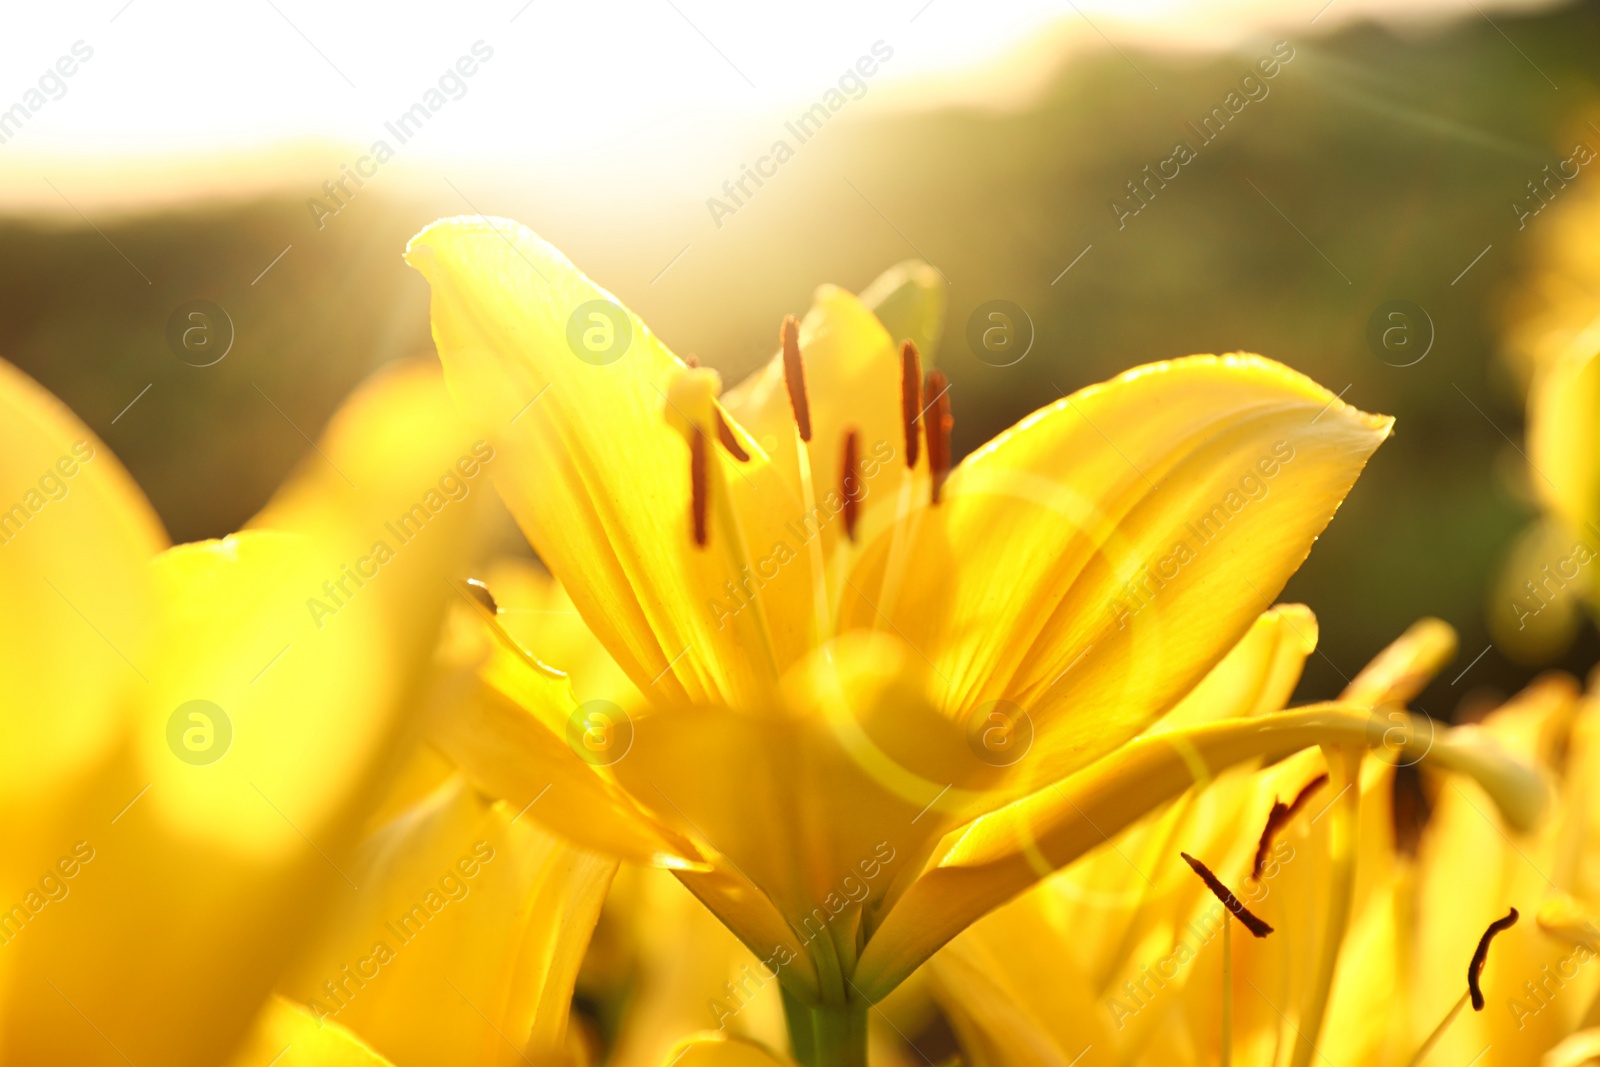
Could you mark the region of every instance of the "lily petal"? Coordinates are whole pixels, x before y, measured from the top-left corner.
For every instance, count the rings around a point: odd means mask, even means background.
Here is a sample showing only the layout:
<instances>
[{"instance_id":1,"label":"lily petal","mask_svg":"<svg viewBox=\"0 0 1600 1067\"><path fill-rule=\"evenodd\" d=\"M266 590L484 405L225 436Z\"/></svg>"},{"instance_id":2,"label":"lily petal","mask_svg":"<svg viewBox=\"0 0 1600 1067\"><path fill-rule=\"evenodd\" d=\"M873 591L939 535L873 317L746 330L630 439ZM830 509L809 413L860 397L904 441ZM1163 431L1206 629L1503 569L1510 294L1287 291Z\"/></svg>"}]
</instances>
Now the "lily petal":
<instances>
[{"instance_id":1,"label":"lily petal","mask_svg":"<svg viewBox=\"0 0 1600 1067\"><path fill-rule=\"evenodd\" d=\"M728 1038L712 1031L688 1037L676 1047L664 1062L663 1067L679 1064L683 1067L786 1067L788 1061L778 1057L757 1043L737 1038Z\"/></svg>"},{"instance_id":2,"label":"lily petal","mask_svg":"<svg viewBox=\"0 0 1600 1067\"><path fill-rule=\"evenodd\" d=\"M933 662L946 714L959 718L981 712L991 700L1007 700L1031 718L1039 740L1022 770L1034 788L1078 768L1140 731L1194 685L1240 637L1298 567L1393 421L1363 414L1290 369L1253 355L1196 356L1142 367L1045 407L967 458L946 484L943 504L926 512L914 532L904 590L892 604L875 603L893 538L881 538L857 566L842 612L843 627L891 625Z\"/></svg>"},{"instance_id":3,"label":"lily petal","mask_svg":"<svg viewBox=\"0 0 1600 1067\"><path fill-rule=\"evenodd\" d=\"M1125 746L1054 788L978 821L936 865L912 884L867 943L854 978L865 997L881 997L941 945L994 907L1101 842L1158 805L1177 796L1221 769L1252 758L1279 758L1314 745L1375 747L1385 743L1383 723L1373 721L1368 708L1329 704L1157 735ZM1429 740L1427 752L1435 766L1476 777L1509 821L1524 827L1536 820L1544 804L1544 786L1537 774L1509 757L1474 731L1464 728ZM1041 818L1041 806L1057 812L1057 819ZM1422 745L1413 731L1407 738Z\"/></svg>"},{"instance_id":4,"label":"lily petal","mask_svg":"<svg viewBox=\"0 0 1600 1067\"><path fill-rule=\"evenodd\" d=\"M322 1019L332 1018L397 1063L503 1065L548 1061L564 1049L570 1001L578 968L617 862L576 848L546 833L504 802L489 803L457 779L368 841L349 870L361 892L347 892L326 933L283 988Z\"/></svg>"},{"instance_id":5,"label":"lily petal","mask_svg":"<svg viewBox=\"0 0 1600 1067\"><path fill-rule=\"evenodd\" d=\"M1389 704L1405 704L1415 697L1454 656L1458 646L1457 634L1447 622L1434 618L1423 618L1414 623L1365 667L1340 695L1340 700L1377 707Z\"/></svg>"},{"instance_id":6,"label":"lily petal","mask_svg":"<svg viewBox=\"0 0 1600 1067\"><path fill-rule=\"evenodd\" d=\"M915 864L960 815L967 796L981 792L997 772L973 757L962 731L937 714L924 695L921 662L893 636L860 632L831 642L785 678L783 713L760 714L720 709L691 709L638 719L633 751L613 768L628 789L687 834L699 835L744 877L765 892L807 944L845 924L886 893L891 879ZM704 773L705 766L740 766L745 773L733 776ZM770 946L752 946L759 953L770 953Z\"/></svg>"},{"instance_id":7,"label":"lily petal","mask_svg":"<svg viewBox=\"0 0 1600 1067\"><path fill-rule=\"evenodd\" d=\"M390 1061L379 1055L352 1033L336 1023L319 1018L301 1005L281 996L273 995L267 1002L250 1035L234 1054L229 1067L261 1067L265 1064L284 1067L391 1067Z\"/></svg>"},{"instance_id":8,"label":"lily petal","mask_svg":"<svg viewBox=\"0 0 1600 1067\"><path fill-rule=\"evenodd\" d=\"M0 587L0 672L7 694L0 727L0 818L8 825L5 867L0 883L10 900L50 862L67 831L50 817L64 797L113 751L126 728L131 703L146 690L155 667L152 649L154 602L147 563L168 544L166 534L146 499L110 450L59 401L11 365L0 360Z\"/></svg>"},{"instance_id":9,"label":"lily petal","mask_svg":"<svg viewBox=\"0 0 1600 1067\"><path fill-rule=\"evenodd\" d=\"M426 736L489 795L505 799L573 842L602 853L639 862L683 866L699 862L699 854L689 841L659 822L579 755L568 739L574 732L569 723L580 708L565 678L544 676L497 647L483 682L469 683L464 692L437 707L426 722Z\"/></svg>"},{"instance_id":10,"label":"lily petal","mask_svg":"<svg viewBox=\"0 0 1600 1067\"><path fill-rule=\"evenodd\" d=\"M893 342L912 341L922 354L924 366L931 364L944 330L946 281L936 269L922 260L905 260L883 272L859 294L861 303L875 315Z\"/></svg>"},{"instance_id":11,"label":"lily petal","mask_svg":"<svg viewBox=\"0 0 1600 1067\"><path fill-rule=\"evenodd\" d=\"M1166 715L1146 733L1150 735L1233 718L1251 717L1278 711L1287 705L1300 678L1306 658L1314 651L1320 631L1314 614L1304 604L1278 605L1260 615L1245 635L1211 671Z\"/></svg>"},{"instance_id":12,"label":"lily petal","mask_svg":"<svg viewBox=\"0 0 1600 1067\"><path fill-rule=\"evenodd\" d=\"M634 316L531 231L508 220L465 218L438 221L411 240L406 257L433 285L432 330L452 391L466 416L502 457L494 469L496 485L530 541L573 598L579 612L639 688L668 701L755 703L777 683L773 665L748 650L770 646L778 666L795 659L806 641L810 579L805 559L787 568L763 591L766 613L716 610L725 583L739 583L749 555L777 541L779 525L802 510L759 447L722 478L732 512L748 524L743 530L713 529L709 549L690 537L691 453L683 435L669 425L668 387L685 366ZM790 589L798 609L779 608Z\"/></svg>"}]
</instances>

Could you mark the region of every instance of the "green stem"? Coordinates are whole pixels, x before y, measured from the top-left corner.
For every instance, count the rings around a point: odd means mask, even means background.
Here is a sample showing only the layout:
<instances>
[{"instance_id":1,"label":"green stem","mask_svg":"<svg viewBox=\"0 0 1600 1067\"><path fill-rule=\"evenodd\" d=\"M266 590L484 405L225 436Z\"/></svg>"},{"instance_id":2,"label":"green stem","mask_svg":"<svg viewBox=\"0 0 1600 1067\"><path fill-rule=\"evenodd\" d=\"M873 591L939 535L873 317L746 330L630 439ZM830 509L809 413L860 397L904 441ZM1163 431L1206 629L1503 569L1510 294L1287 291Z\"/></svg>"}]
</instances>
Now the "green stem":
<instances>
[{"instance_id":1,"label":"green stem","mask_svg":"<svg viewBox=\"0 0 1600 1067\"><path fill-rule=\"evenodd\" d=\"M853 999L842 1005L816 1004L799 999L786 985L780 987L795 1060L803 1067L867 1067L867 1014L869 1007L864 1002Z\"/></svg>"}]
</instances>

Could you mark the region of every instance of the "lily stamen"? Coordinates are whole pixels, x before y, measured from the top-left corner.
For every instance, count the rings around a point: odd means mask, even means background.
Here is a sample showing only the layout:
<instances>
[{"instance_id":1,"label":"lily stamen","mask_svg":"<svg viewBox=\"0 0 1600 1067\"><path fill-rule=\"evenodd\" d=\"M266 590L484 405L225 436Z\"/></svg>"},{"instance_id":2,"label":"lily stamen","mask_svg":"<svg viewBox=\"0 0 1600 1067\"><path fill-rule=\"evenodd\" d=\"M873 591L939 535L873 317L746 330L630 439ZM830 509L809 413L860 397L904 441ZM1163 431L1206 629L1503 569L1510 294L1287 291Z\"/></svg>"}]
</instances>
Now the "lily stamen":
<instances>
[{"instance_id":1,"label":"lily stamen","mask_svg":"<svg viewBox=\"0 0 1600 1067\"><path fill-rule=\"evenodd\" d=\"M915 467L920 451L920 424L922 404L922 373L919 349L910 339L903 343L901 354L902 370L901 395L904 432L906 468L911 469Z\"/></svg>"},{"instance_id":2,"label":"lily stamen","mask_svg":"<svg viewBox=\"0 0 1600 1067\"><path fill-rule=\"evenodd\" d=\"M1180 852L1181 856L1195 872L1223 905L1229 911L1257 938L1263 938L1274 932L1274 928L1250 911L1213 873L1203 862L1185 852Z\"/></svg>"},{"instance_id":3,"label":"lily stamen","mask_svg":"<svg viewBox=\"0 0 1600 1067\"><path fill-rule=\"evenodd\" d=\"M794 316L785 316L781 330L782 352L786 385L801 441L809 443L812 436L812 429L806 385L805 371L798 340L799 322Z\"/></svg>"},{"instance_id":4,"label":"lily stamen","mask_svg":"<svg viewBox=\"0 0 1600 1067\"><path fill-rule=\"evenodd\" d=\"M1269 852L1278 833L1329 780L1327 773L1322 773L1303 786L1290 804L1286 805L1275 799L1262 832L1254 859L1251 879L1259 882Z\"/></svg>"},{"instance_id":5,"label":"lily stamen","mask_svg":"<svg viewBox=\"0 0 1600 1067\"><path fill-rule=\"evenodd\" d=\"M856 539L856 528L859 516L860 501L864 495L859 470L858 445L858 433L854 428L846 432L844 444L840 487L843 500L843 517L847 536L853 543Z\"/></svg>"},{"instance_id":6,"label":"lily stamen","mask_svg":"<svg viewBox=\"0 0 1600 1067\"><path fill-rule=\"evenodd\" d=\"M935 370L928 373L924 389L926 394L932 394L933 398L926 406L930 409L924 421L931 478L931 502L934 506L940 503L942 487L951 467L950 438L953 422L948 394L949 381L942 372Z\"/></svg>"},{"instance_id":7,"label":"lily stamen","mask_svg":"<svg viewBox=\"0 0 1600 1067\"><path fill-rule=\"evenodd\" d=\"M1469 965L1468 978L1468 985L1474 1011L1482 1011L1486 1004L1480 986L1480 977L1487 958L1490 943L1497 934L1514 925L1518 921L1519 913L1515 907L1511 907L1506 916L1491 923L1482 935Z\"/></svg>"},{"instance_id":8,"label":"lily stamen","mask_svg":"<svg viewBox=\"0 0 1600 1067\"><path fill-rule=\"evenodd\" d=\"M697 547L705 547L708 540L708 505L709 501L708 486L706 441L704 433L696 431L689 435L691 490L691 507L693 535Z\"/></svg>"},{"instance_id":9,"label":"lily stamen","mask_svg":"<svg viewBox=\"0 0 1600 1067\"><path fill-rule=\"evenodd\" d=\"M1516 907L1511 907L1506 916L1492 922L1482 935L1469 965L1468 974L1468 989L1453 1005L1425 1040L1408 1063L1408 1067L1418 1067L1423 1062L1470 1000L1475 1011L1482 1011L1486 1003L1480 985L1481 973L1485 964L1490 943L1497 934L1515 924L1520 916Z\"/></svg>"}]
</instances>

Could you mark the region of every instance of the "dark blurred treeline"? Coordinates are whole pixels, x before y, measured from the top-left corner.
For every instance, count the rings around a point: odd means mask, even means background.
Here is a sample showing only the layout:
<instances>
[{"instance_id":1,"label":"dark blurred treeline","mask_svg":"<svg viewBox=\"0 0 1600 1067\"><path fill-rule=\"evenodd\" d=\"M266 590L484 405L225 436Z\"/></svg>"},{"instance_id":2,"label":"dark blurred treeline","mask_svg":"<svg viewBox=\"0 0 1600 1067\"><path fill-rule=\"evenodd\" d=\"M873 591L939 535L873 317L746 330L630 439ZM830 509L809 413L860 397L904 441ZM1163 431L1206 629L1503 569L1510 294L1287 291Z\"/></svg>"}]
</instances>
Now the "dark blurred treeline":
<instances>
[{"instance_id":1,"label":"dark blurred treeline","mask_svg":"<svg viewBox=\"0 0 1600 1067\"><path fill-rule=\"evenodd\" d=\"M781 315L802 309L820 280L861 288L885 265L920 254L948 278L949 321L937 360L952 376L957 448L964 453L1037 406L1136 363L1195 352L1254 350L1292 364L1364 409L1397 415L1399 426L1284 596L1312 604L1322 623L1321 654L1310 661L1302 694L1326 698L1417 615L1438 614L1462 631L1462 657L1421 699L1428 711L1449 715L1466 693L1509 692L1534 672L1491 649L1458 684L1450 681L1485 645L1484 592L1509 542L1533 512L1516 490L1523 398L1499 356L1505 297L1533 261L1533 231L1562 224L1553 210L1519 224L1513 203L1581 138L1598 148L1600 6L1584 5L1528 16L1470 17L1424 33L1359 26L1331 36L1279 34L1220 57L1101 51L1066 58L1051 89L1026 109L842 114L720 229L703 202L770 142L770 127L751 126L749 155L703 161L719 178L697 194L662 191L645 154L623 167L613 155L508 177L459 166L435 182L376 183L318 230L304 205L338 161L275 198L97 222L9 220L0 226L0 352L66 400L113 448L149 493L176 540L223 534L259 507L349 389L380 363L429 351L425 284L399 261L406 238L435 216L481 210L526 220L643 315L668 342L737 378L771 351ZM237 334L228 358L206 369L183 364L167 349L167 320L178 305L202 298L226 308ZM966 343L966 323L976 306L1000 298L1021 306L1037 330L1028 358L1003 369L978 360ZM1420 303L1437 333L1426 359L1404 368L1379 360L1365 340L1372 312L1394 298ZM1284 38L1294 54L1214 140L1202 146L1193 129ZM1198 151L1137 215L1119 220L1109 204L1184 138ZM1591 627L1563 661L1580 672L1600 656Z\"/></svg>"}]
</instances>

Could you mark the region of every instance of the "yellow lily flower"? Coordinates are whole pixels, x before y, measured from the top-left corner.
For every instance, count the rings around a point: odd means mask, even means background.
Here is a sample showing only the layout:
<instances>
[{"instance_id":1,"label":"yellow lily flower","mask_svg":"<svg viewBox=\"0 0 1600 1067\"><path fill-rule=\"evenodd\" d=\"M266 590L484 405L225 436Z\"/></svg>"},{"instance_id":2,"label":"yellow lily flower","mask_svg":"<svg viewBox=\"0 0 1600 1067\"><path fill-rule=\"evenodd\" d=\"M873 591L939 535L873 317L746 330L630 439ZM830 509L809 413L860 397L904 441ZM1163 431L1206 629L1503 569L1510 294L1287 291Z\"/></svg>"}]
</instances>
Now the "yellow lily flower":
<instances>
[{"instance_id":1,"label":"yellow lily flower","mask_svg":"<svg viewBox=\"0 0 1600 1067\"><path fill-rule=\"evenodd\" d=\"M1581 923L1594 891L1580 861L1589 849L1583 762L1590 757L1593 708L1580 716L1570 680L1544 680L1489 717L1479 731L1556 782L1553 810L1535 829L1497 813L1497 803L1468 777L1449 773L1429 778L1434 805L1415 859L1396 853L1393 837L1393 764L1371 759L1347 796L1359 810L1360 854L1346 885L1349 926L1318 928L1323 913L1340 901L1340 878L1328 876L1337 854L1339 795L1321 776L1338 770L1312 751L1261 769L1235 768L1133 826L966 932L935 959L936 982L974 1067L1072 1062L1140 1064L1307 1064L1528 1064L1594 1018L1600 974L1578 973L1600 948L1600 931ZM1345 695L1393 707L1415 693L1454 650L1454 634L1440 622L1421 623L1355 680ZM1176 858L1179 848L1208 856L1220 876L1274 932L1262 940L1230 934L1232 918ZM1496 933L1481 976L1482 1012L1465 1011L1468 969L1488 925L1510 906L1531 919ZM1220 701L1191 711L1214 719L1255 712ZM1281 825L1267 818L1276 803L1306 798ZM1402 733L1412 728L1396 711L1392 720ZM1418 768L1441 769L1424 755Z\"/></svg>"},{"instance_id":2,"label":"yellow lily flower","mask_svg":"<svg viewBox=\"0 0 1600 1067\"><path fill-rule=\"evenodd\" d=\"M252 529L218 541L171 547L150 506L107 447L55 399L8 365L0 364L0 493L10 509L0 521L5 600L0 669L8 690L0 813L9 829L0 882L0 1058L7 1062L212 1064L222 1061L247 1030L271 984L341 888L350 847L403 740L415 734L414 702L407 699L452 591L443 581L473 552L476 501L446 500L439 482L469 445L435 373L423 366L389 373L362 390L336 417L319 450ZM385 521L414 526L404 539L384 531ZM377 541L390 542L381 562L372 560Z\"/></svg>"},{"instance_id":3,"label":"yellow lily flower","mask_svg":"<svg viewBox=\"0 0 1600 1067\"><path fill-rule=\"evenodd\" d=\"M433 285L433 329L449 385L465 416L497 449L496 484L528 538L631 685L578 704L569 682L495 627L479 699L435 723L435 741L487 791L516 803L553 790L535 812L575 842L667 866L780 978L796 1057L803 1063L861 1063L867 1010L970 922L1090 846L1088 816L1114 831L1190 783L1181 748L1214 767L1319 745L1362 746L1378 741L1365 706L1306 709L1238 727L1205 725L1123 753L1117 749L1170 709L1241 639L1307 553L1392 422L1360 412L1295 372L1256 355L1198 356L1142 367L1046 406L949 470L950 393L856 296L824 286L803 323L785 322L778 355L724 399L716 373L681 361L639 320L530 231L504 219L439 221L412 240L406 257ZM1516 797L1516 775L1465 742L1435 746Z\"/></svg>"}]
</instances>

